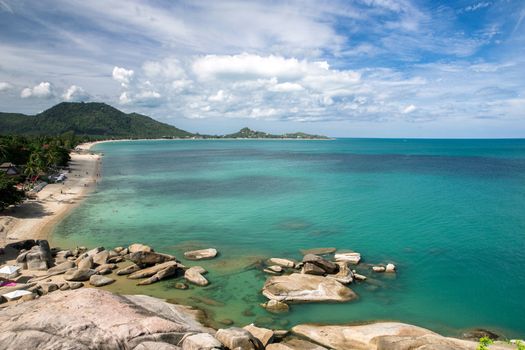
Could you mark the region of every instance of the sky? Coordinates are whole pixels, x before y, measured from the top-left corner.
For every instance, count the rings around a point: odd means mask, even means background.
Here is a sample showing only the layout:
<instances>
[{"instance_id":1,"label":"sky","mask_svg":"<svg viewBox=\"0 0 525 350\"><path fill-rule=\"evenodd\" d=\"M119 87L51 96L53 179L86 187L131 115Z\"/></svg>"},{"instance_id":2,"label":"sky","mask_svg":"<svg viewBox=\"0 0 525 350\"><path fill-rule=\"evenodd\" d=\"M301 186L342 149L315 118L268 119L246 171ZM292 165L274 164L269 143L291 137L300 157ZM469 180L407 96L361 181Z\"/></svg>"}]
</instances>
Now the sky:
<instances>
[{"instance_id":1,"label":"sky","mask_svg":"<svg viewBox=\"0 0 525 350\"><path fill-rule=\"evenodd\" d=\"M445 1L382 0L326 1L224 1L44 0L40 1L0 0L0 111L36 114L62 101L94 101L108 103L126 112L138 112L189 131L213 134L231 133L243 127L278 133L301 131L338 137L458 137L480 138L525 137L525 0L467 0Z\"/></svg>"}]
</instances>

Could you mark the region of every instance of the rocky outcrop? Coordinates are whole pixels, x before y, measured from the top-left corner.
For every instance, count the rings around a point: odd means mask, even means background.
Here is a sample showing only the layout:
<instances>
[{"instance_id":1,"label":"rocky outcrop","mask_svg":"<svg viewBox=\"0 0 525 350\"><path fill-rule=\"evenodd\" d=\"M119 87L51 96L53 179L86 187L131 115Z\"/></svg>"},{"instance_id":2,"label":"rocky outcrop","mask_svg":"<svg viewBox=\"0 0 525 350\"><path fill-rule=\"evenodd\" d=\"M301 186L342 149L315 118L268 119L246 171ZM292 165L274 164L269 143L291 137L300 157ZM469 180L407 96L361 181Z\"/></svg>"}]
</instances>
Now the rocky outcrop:
<instances>
[{"instance_id":1,"label":"rocky outcrop","mask_svg":"<svg viewBox=\"0 0 525 350\"><path fill-rule=\"evenodd\" d=\"M337 273L338 269L338 265L332 262L325 259L320 256L312 254L308 254L303 257L303 262L305 266L308 264L312 264L318 267L324 271L325 273L332 274Z\"/></svg>"},{"instance_id":2,"label":"rocky outcrop","mask_svg":"<svg viewBox=\"0 0 525 350\"><path fill-rule=\"evenodd\" d=\"M211 259L216 257L218 253L216 249L212 248L207 248L209 249L205 249L190 251L184 253L184 257L189 260L196 260Z\"/></svg>"},{"instance_id":3,"label":"rocky outcrop","mask_svg":"<svg viewBox=\"0 0 525 350\"><path fill-rule=\"evenodd\" d=\"M155 298L144 296L118 296L102 290L88 288L74 291L56 292L44 296L39 299L27 301L7 307L0 312L0 349L67 349L76 350L101 349L176 349L185 336L195 333L205 333L210 331L197 322L195 312L186 307L167 303Z\"/></svg>"},{"instance_id":4,"label":"rocky outcrop","mask_svg":"<svg viewBox=\"0 0 525 350\"><path fill-rule=\"evenodd\" d=\"M169 277L173 276L177 273L178 267L177 263L176 265L171 265L157 272L152 276L138 283L137 285L148 285L159 281Z\"/></svg>"},{"instance_id":5,"label":"rocky outcrop","mask_svg":"<svg viewBox=\"0 0 525 350\"><path fill-rule=\"evenodd\" d=\"M333 279L320 276L318 276L295 273L287 276L274 276L269 278L266 282L263 288L263 295L270 299L285 302L314 302L331 301L340 302L349 301L357 298L357 295L350 289Z\"/></svg>"},{"instance_id":6,"label":"rocky outcrop","mask_svg":"<svg viewBox=\"0 0 525 350\"><path fill-rule=\"evenodd\" d=\"M354 326L342 326L336 325L328 326L306 325L299 325L292 328L292 332L296 334L309 339L328 348L338 350L354 349L371 350L427 350L431 349L450 350L477 350L478 342L476 342L444 337L427 329L407 324L392 322L380 322L371 324ZM492 344L489 349L503 350L512 348L504 344Z\"/></svg>"},{"instance_id":7,"label":"rocky outcrop","mask_svg":"<svg viewBox=\"0 0 525 350\"><path fill-rule=\"evenodd\" d=\"M18 266L23 269L34 270L46 270L50 267L52 263L52 259L51 250L49 244L47 240L37 240L35 245L33 246L27 251L22 252L16 259L16 262Z\"/></svg>"},{"instance_id":8,"label":"rocky outcrop","mask_svg":"<svg viewBox=\"0 0 525 350\"><path fill-rule=\"evenodd\" d=\"M256 350L261 350L265 348L258 339L254 337L251 333L244 329L235 327L225 329L219 329L215 335L216 339L220 341L223 345L229 349Z\"/></svg>"}]
</instances>

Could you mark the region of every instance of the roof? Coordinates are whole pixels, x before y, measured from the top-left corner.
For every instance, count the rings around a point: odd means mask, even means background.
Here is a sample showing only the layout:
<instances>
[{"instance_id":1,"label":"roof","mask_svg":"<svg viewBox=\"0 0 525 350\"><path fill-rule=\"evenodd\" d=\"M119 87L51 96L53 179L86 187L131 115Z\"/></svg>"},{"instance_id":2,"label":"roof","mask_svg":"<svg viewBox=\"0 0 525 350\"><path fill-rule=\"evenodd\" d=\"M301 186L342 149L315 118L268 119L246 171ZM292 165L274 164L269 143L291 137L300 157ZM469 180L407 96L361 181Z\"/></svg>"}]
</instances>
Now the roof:
<instances>
[{"instance_id":1,"label":"roof","mask_svg":"<svg viewBox=\"0 0 525 350\"><path fill-rule=\"evenodd\" d=\"M12 163L8 162L4 162L6 163L2 163L0 166L0 168L5 168L16 167L16 165Z\"/></svg>"}]
</instances>

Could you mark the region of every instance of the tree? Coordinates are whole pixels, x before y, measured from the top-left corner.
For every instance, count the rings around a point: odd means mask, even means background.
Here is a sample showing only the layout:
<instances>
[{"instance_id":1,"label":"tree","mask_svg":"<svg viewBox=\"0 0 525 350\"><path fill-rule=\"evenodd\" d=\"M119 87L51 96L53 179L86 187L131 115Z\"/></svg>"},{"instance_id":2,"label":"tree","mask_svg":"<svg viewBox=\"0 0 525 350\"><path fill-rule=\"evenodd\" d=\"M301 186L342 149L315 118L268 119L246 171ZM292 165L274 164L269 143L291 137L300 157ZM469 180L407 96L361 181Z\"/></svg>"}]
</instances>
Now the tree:
<instances>
[{"instance_id":1,"label":"tree","mask_svg":"<svg viewBox=\"0 0 525 350\"><path fill-rule=\"evenodd\" d=\"M16 181L10 178L2 172L0 175L0 211L3 210L11 205L18 204L22 202L25 197L24 192L19 190L15 187Z\"/></svg>"}]
</instances>

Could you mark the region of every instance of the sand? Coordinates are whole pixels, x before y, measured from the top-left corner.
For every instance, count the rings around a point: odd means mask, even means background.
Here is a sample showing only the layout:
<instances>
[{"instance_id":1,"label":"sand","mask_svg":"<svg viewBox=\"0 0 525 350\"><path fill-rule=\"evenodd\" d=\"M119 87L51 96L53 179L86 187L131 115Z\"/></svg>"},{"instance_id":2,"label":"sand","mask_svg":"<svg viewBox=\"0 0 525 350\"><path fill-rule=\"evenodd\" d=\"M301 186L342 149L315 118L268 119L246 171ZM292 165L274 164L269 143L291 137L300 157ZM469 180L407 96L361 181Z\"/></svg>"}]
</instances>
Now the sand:
<instances>
[{"instance_id":1,"label":"sand","mask_svg":"<svg viewBox=\"0 0 525 350\"><path fill-rule=\"evenodd\" d=\"M90 153L90 149L95 143L86 143L76 147L77 151L71 153L70 171L67 175L67 179L64 183L50 184L43 188L37 195L36 200L26 200L20 205L12 207L0 213L0 248L10 243L26 239L47 239L54 226L62 219L94 189L99 178L98 174L102 155Z\"/></svg>"}]
</instances>

